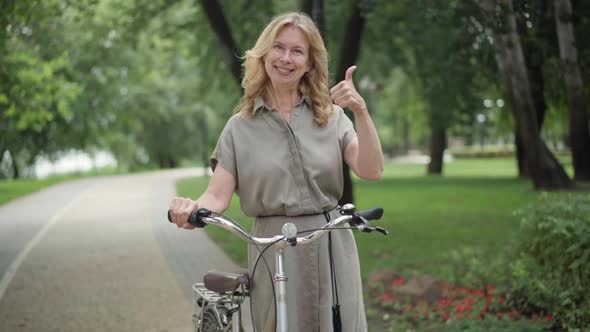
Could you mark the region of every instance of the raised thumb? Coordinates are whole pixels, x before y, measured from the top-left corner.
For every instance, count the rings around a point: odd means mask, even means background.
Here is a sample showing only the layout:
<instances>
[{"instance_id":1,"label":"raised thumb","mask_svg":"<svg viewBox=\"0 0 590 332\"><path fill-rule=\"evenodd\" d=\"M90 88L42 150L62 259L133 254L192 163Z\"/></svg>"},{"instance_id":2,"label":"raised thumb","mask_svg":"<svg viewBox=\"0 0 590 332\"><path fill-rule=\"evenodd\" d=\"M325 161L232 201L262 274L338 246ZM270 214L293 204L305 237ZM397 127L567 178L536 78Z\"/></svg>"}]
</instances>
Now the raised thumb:
<instances>
[{"instance_id":1,"label":"raised thumb","mask_svg":"<svg viewBox=\"0 0 590 332\"><path fill-rule=\"evenodd\" d=\"M348 68L345 74L345 80L353 82L352 81L353 72L356 70L357 66L356 67L355 65Z\"/></svg>"}]
</instances>

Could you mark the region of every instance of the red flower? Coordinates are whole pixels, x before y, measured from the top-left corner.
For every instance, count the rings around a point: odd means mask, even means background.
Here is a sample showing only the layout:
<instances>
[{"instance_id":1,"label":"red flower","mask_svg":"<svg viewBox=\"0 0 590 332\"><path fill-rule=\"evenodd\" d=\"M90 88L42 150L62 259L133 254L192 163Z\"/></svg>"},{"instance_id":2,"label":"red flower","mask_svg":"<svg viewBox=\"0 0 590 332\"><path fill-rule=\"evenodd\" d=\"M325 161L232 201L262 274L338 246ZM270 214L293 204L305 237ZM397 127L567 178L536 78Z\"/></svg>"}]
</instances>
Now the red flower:
<instances>
[{"instance_id":1,"label":"red flower","mask_svg":"<svg viewBox=\"0 0 590 332\"><path fill-rule=\"evenodd\" d=\"M456 313L459 314L463 312L464 308L462 305L458 304L456 306Z\"/></svg>"},{"instance_id":2,"label":"red flower","mask_svg":"<svg viewBox=\"0 0 590 332\"><path fill-rule=\"evenodd\" d=\"M403 277L400 277L398 278L394 280L393 279L392 285L395 286L400 286L404 284L405 282L405 281Z\"/></svg>"},{"instance_id":3,"label":"red flower","mask_svg":"<svg viewBox=\"0 0 590 332\"><path fill-rule=\"evenodd\" d=\"M384 293L386 294L382 294L380 297L381 302L386 303L391 303L393 300L393 298L391 294L389 293Z\"/></svg>"},{"instance_id":4,"label":"red flower","mask_svg":"<svg viewBox=\"0 0 590 332\"><path fill-rule=\"evenodd\" d=\"M504 297L500 297L498 300L498 304L502 305L505 301L505 298Z\"/></svg>"},{"instance_id":5,"label":"red flower","mask_svg":"<svg viewBox=\"0 0 590 332\"><path fill-rule=\"evenodd\" d=\"M545 320L551 322L549 321L553 321L553 317L551 315L547 315L545 318Z\"/></svg>"},{"instance_id":6,"label":"red flower","mask_svg":"<svg viewBox=\"0 0 590 332\"><path fill-rule=\"evenodd\" d=\"M492 285L488 285L487 288L488 293L492 293L494 290L494 286Z\"/></svg>"}]
</instances>

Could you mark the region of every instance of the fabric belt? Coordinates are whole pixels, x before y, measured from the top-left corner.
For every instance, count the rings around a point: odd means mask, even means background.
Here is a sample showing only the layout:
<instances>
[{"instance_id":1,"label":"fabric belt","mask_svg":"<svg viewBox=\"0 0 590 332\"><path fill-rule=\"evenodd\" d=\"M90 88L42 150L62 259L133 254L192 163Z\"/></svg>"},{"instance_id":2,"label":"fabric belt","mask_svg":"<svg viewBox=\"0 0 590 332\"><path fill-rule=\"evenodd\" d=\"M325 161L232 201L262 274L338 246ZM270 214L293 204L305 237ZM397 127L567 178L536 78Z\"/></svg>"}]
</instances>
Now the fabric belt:
<instances>
[{"instance_id":1,"label":"fabric belt","mask_svg":"<svg viewBox=\"0 0 590 332\"><path fill-rule=\"evenodd\" d=\"M254 218L260 218L279 217L301 217L316 216L329 214L331 212L336 209L338 209L341 207L338 205L334 207L325 211L320 212L316 213L302 214L292 216L284 215L278 215L280 214L274 215L267 215L257 216Z\"/></svg>"}]
</instances>

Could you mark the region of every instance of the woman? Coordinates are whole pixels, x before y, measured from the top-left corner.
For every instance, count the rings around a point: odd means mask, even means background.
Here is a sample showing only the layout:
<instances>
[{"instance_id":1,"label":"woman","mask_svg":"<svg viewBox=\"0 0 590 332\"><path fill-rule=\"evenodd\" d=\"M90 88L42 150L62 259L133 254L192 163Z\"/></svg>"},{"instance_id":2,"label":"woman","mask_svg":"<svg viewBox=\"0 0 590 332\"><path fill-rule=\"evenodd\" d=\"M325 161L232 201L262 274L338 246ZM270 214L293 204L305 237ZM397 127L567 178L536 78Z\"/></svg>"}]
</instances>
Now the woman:
<instances>
[{"instance_id":1,"label":"woman","mask_svg":"<svg viewBox=\"0 0 590 332\"><path fill-rule=\"evenodd\" d=\"M288 13L277 17L266 26L252 49L246 52L242 85L245 93L221 134L211 159L214 172L207 189L197 200L177 197L172 200L170 207L172 218L178 227L193 229L187 222L190 212L202 206L221 214L228 206L234 191L239 195L242 210L247 216L256 217L251 231L254 236L265 237L280 234L282 225L287 222L293 222L300 231L317 228L339 215L337 203L342 194L343 183L342 160L361 178L371 180L380 178L384 166L380 142L364 101L355 89L352 77L354 66L347 70L346 79L328 90L327 52L319 32L311 19L301 13ZM329 240L328 235L310 245L287 248L285 252L286 273L289 278L288 288L289 331L332 331L332 306L339 301L343 331L367 331L356 245L351 230L333 231ZM274 326L274 310L272 296L271 281L263 269L258 269L251 290L254 303L254 323L257 331L270 331ZM254 247L249 247L249 267L251 271L258 254ZM354 113L357 135L351 122L344 114L342 108L348 108ZM270 249L267 260L274 272L274 259ZM331 258L336 281L331 279ZM328 253L331 244L332 259Z\"/></svg>"}]
</instances>

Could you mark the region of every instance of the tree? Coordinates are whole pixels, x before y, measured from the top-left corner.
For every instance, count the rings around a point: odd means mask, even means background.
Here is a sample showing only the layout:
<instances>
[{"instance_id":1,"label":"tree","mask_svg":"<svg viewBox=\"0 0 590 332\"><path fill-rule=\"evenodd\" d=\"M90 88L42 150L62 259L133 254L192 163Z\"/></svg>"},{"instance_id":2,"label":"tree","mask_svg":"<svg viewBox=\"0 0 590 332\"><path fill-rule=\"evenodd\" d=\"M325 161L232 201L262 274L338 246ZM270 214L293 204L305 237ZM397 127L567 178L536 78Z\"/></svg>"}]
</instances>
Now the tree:
<instances>
[{"instance_id":1,"label":"tree","mask_svg":"<svg viewBox=\"0 0 590 332\"><path fill-rule=\"evenodd\" d=\"M64 143L68 125L73 122L74 114L70 105L80 92L80 86L70 79L70 58L65 50L58 48L49 52L43 45L59 41L59 36L42 36L41 31L62 27L55 18L59 8L55 1L37 2L19 2L7 1L2 3L3 10L0 16L0 71L0 126L2 130L2 140L0 144L0 161L5 155L9 156L12 164L12 177L17 178L22 175L22 169L32 164L40 154L50 154L59 150L60 145Z\"/></svg>"},{"instance_id":2,"label":"tree","mask_svg":"<svg viewBox=\"0 0 590 332\"><path fill-rule=\"evenodd\" d=\"M225 17L222 7L217 0L201 0L201 4L211 28L215 34L222 49L223 58L233 77L239 86L241 86L241 62L237 56L243 53L238 48L236 44L230 27Z\"/></svg>"},{"instance_id":3,"label":"tree","mask_svg":"<svg viewBox=\"0 0 590 332\"><path fill-rule=\"evenodd\" d=\"M505 92L510 95L506 98L511 104L511 109L514 115L517 130L523 142L524 153L535 189L545 189L552 190L572 188L573 185L560 164L542 140L538 129L535 108L531 95L531 91L527 74L524 56L517 30L512 1L508 0L497 1L493 0L483 0L482 8L489 19L485 22L493 29L493 36L497 65L503 79Z\"/></svg>"},{"instance_id":4,"label":"tree","mask_svg":"<svg viewBox=\"0 0 590 332\"><path fill-rule=\"evenodd\" d=\"M472 45L478 45L476 33L468 33L466 28L473 29L465 13L471 9L461 1L454 1L443 3L428 1L398 1L394 3L383 1L378 4L379 10L370 18L369 25L374 44L370 45L371 61L376 63L373 67L373 75L379 75L379 71L392 66L398 66L411 78L408 82L416 85L415 89L424 101L422 108L427 118L430 161L427 170L428 174L443 174L443 154L447 144L447 130L461 119L467 117L471 118L474 111L482 101L478 95L482 89L482 77L477 51ZM376 54L386 54L388 58L382 59Z\"/></svg>"},{"instance_id":5,"label":"tree","mask_svg":"<svg viewBox=\"0 0 590 332\"><path fill-rule=\"evenodd\" d=\"M559 52L562 63L563 74L568 95L570 140L575 178L577 180L590 180L590 133L588 123L587 100L581 73L578 62L578 52L576 46L576 40L572 20L572 7L569 0L554 0L554 4L555 22L559 44Z\"/></svg>"},{"instance_id":6,"label":"tree","mask_svg":"<svg viewBox=\"0 0 590 332\"><path fill-rule=\"evenodd\" d=\"M556 43L555 31L551 28L553 20L551 7L547 0L537 1L520 0L515 3L515 16L517 23L517 30L522 43L531 90L531 95L535 108L538 129L541 133L547 109L547 104L545 94L546 79L543 71L543 67L547 61L554 55ZM522 140L516 128L514 132L516 149L516 153L519 176L525 178L530 176L529 170L525 159Z\"/></svg>"}]
</instances>

